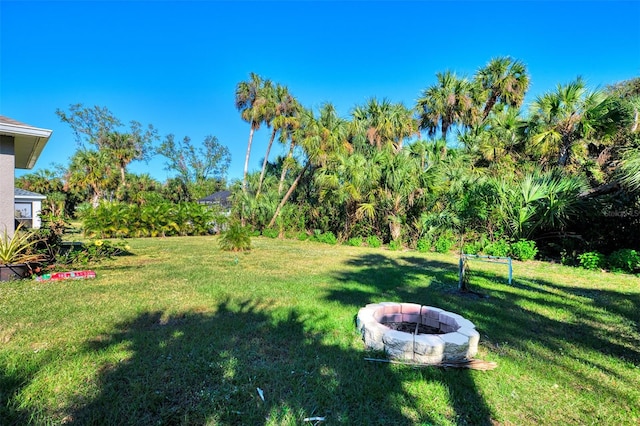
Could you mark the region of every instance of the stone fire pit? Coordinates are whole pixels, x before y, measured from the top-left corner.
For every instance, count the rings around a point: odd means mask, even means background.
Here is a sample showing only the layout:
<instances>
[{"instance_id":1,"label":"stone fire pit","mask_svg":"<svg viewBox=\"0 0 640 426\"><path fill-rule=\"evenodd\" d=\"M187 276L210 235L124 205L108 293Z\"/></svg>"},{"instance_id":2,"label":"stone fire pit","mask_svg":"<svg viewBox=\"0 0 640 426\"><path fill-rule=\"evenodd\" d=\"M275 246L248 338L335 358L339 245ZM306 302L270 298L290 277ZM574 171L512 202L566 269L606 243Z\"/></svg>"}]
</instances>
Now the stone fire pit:
<instances>
[{"instance_id":1,"label":"stone fire pit","mask_svg":"<svg viewBox=\"0 0 640 426\"><path fill-rule=\"evenodd\" d=\"M472 322L457 314L439 308L411 303L382 302L367 305L359 310L357 317L357 328L361 332L366 348L374 350L384 350L389 358L425 364L437 364L443 361L457 361L469 359L476 355L479 335Z\"/></svg>"}]
</instances>

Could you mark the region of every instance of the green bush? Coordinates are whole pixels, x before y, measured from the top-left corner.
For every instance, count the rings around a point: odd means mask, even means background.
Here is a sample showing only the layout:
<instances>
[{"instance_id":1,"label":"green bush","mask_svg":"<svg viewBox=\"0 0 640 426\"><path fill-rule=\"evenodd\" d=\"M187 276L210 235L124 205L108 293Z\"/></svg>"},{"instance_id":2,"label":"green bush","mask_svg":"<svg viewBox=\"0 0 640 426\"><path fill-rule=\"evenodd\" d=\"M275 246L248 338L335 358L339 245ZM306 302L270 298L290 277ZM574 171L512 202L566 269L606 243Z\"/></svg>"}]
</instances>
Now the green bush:
<instances>
[{"instance_id":1,"label":"green bush","mask_svg":"<svg viewBox=\"0 0 640 426\"><path fill-rule=\"evenodd\" d=\"M422 237L417 241L416 248L419 252L423 253L428 252L432 249L432 244L431 240L425 237Z\"/></svg>"},{"instance_id":2,"label":"green bush","mask_svg":"<svg viewBox=\"0 0 640 426\"><path fill-rule=\"evenodd\" d=\"M489 244L484 250L487 255L501 257L507 257L510 253L510 246L508 242L504 240L498 240Z\"/></svg>"},{"instance_id":3,"label":"green bush","mask_svg":"<svg viewBox=\"0 0 640 426\"><path fill-rule=\"evenodd\" d=\"M299 232L297 235L297 239L300 241L305 241L309 239L309 234L308 236L307 232Z\"/></svg>"},{"instance_id":4,"label":"green bush","mask_svg":"<svg viewBox=\"0 0 640 426\"><path fill-rule=\"evenodd\" d=\"M232 222L226 231L221 234L219 244L222 250L229 251L241 251L250 250L251 246L251 231L249 227L244 227L238 222Z\"/></svg>"},{"instance_id":5,"label":"green bush","mask_svg":"<svg viewBox=\"0 0 640 426\"><path fill-rule=\"evenodd\" d=\"M337 244L337 239L335 235L331 232L329 231L314 236L314 239L319 242L327 244L333 245Z\"/></svg>"},{"instance_id":6,"label":"green bush","mask_svg":"<svg viewBox=\"0 0 640 426\"><path fill-rule=\"evenodd\" d=\"M470 243L465 243L463 246L463 252L466 254L471 254L475 255L481 252L482 250L482 244L479 242L468 242Z\"/></svg>"},{"instance_id":7,"label":"green bush","mask_svg":"<svg viewBox=\"0 0 640 426\"><path fill-rule=\"evenodd\" d=\"M277 238L279 235L279 231L276 229L270 228L266 228L262 230L262 235L269 238Z\"/></svg>"},{"instance_id":8,"label":"green bush","mask_svg":"<svg viewBox=\"0 0 640 426\"><path fill-rule=\"evenodd\" d=\"M640 268L640 254L636 250L628 249L622 249L614 252L609 255L607 259L608 264L611 270L615 271L626 272L634 272L635 270Z\"/></svg>"},{"instance_id":9,"label":"green bush","mask_svg":"<svg viewBox=\"0 0 640 426\"><path fill-rule=\"evenodd\" d=\"M382 243L382 242L379 237L375 236L376 235L372 235L368 237L366 241L368 246L371 247L376 248L381 247Z\"/></svg>"},{"instance_id":10,"label":"green bush","mask_svg":"<svg viewBox=\"0 0 640 426\"><path fill-rule=\"evenodd\" d=\"M604 267L606 263L606 256L599 252L595 251L587 252L578 255L578 260L581 267L590 270L596 270L600 269Z\"/></svg>"},{"instance_id":11,"label":"green bush","mask_svg":"<svg viewBox=\"0 0 640 426\"><path fill-rule=\"evenodd\" d=\"M221 216L215 210L203 205L195 203L176 203L164 202L142 205L117 202L102 202L95 208L84 208L81 212L85 234L91 238L149 237L180 235L206 235L212 232L219 224L215 221Z\"/></svg>"},{"instance_id":12,"label":"green bush","mask_svg":"<svg viewBox=\"0 0 640 426\"><path fill-rule=\"evenodd\" d=\"M110 241L98 239L83 244L77 247L71 247L70 249L62 251L58 255L55 260L57 264L72 265L85 265L91 263L95 263L106 259L110 259L116 256L120 256L130 254L130 247L123 241Z\"/></svg>"},{"instance_id":13,"label":"green bush","mask_svg":"<svg viewBox=\"0 0 640 426\"><path fill-rule=\"evenodd\" d=\"M348 239L345 245L357 247L361 246L363 241L362 237L353 237L349 239Z\"/></svg>"},{"instance_id":14,"label":"green bush","mask_svg":"<svg viewBox=\"0 0 640 426\"><path fill-rule=\"evenodd\" d=\"M402 244L400 241L396 240L392 240L389 244L389 250L396 251L402 249Z\"/></svg>"},{"instance_id":15,"label":"green bush","mask_svg":"<svg viewBox=\"0 0 640 426\"><path fill-rule=\"evenodd\" d=\"M446 253L450 251L454 247L455 243L454 239L450 236L446 235L441 235L436 241L434 245L435 251L439 253Z\"/></svg>"},{"instance_id":16,"label":"green bush","mask_svg":"<svg viewBox=\"0 0 640 426\"><path fill-rule=\"evenodd\" d=\"M511 244L511 256L518 260L525 261L534 259L538 251L538 250L534 241L521 239L518 242Z\"/></svg>"}]
</instances>

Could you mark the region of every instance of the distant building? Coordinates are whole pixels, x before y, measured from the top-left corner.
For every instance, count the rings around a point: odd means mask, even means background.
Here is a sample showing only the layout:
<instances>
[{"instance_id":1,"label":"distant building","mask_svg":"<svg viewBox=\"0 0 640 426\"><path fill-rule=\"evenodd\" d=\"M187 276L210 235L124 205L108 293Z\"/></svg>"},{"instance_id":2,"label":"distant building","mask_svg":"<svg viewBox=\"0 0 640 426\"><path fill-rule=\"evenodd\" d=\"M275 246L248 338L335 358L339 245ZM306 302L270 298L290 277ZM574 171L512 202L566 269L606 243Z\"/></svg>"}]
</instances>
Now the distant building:
<instances>
[{"instance_id":1,"label":"distant building","mask_svg":"<svg viewBox=\"0 0 640 426\"><path fill-rule=\"evenodd\" d=\"M25 124L4 116L0 116L0 233L6 230L9 235L13 235L15 228L15 187L14 183L15 177L15 169L32 169L52 133L51 130L38 128Z\"/></svg>"},{"instance_id":2,"label":"distant building","mask_svg":"<svg viewBox=\"0 0 640 426\"><path fill-rule=\"evenodd\" d=\"M42 200L47 199L44 195L18 188L15 188L14 207L15 205L15 218L16 224L20 223L27 228L39 229L41 226L41 220L39 215L41 211L42 204Z\"/></svg>"},{"instance_id":3,"label":"distant building","mask_svg":"<svg viewBox=\"0 0 640 426\"><path fill-rule=\"evenodd\" d=\"M231 197L231 191L219 191L196 201L200 204L215 205L220 206L224 210L230 210L232 206Z\"/></svg>"}]
</instances>

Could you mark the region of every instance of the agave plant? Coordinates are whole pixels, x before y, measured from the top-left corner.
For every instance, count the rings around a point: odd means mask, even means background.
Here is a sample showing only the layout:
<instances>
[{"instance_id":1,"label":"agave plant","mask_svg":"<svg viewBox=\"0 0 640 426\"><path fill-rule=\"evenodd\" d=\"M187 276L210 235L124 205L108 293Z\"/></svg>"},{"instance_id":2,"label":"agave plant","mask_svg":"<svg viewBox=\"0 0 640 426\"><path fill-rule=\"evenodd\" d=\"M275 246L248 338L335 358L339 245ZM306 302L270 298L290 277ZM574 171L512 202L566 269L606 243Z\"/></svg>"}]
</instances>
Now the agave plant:
<instances>
[{"instance_id":1,"label":"agave plant","mask_svg":"<svg viewBox=\"0 0 640 426\"><path fill-rule=\"evenodd\" d=\"M34 232L25 232L21 231L22 225L19 225L16 230L13 236L9 236L6 226L3 233L0 237L0 266L25 263L36 262L43 260L44 256L41 254L30 253L29 248L36 244L37 240L33 238Z\"/></svg>"}]
</instances>

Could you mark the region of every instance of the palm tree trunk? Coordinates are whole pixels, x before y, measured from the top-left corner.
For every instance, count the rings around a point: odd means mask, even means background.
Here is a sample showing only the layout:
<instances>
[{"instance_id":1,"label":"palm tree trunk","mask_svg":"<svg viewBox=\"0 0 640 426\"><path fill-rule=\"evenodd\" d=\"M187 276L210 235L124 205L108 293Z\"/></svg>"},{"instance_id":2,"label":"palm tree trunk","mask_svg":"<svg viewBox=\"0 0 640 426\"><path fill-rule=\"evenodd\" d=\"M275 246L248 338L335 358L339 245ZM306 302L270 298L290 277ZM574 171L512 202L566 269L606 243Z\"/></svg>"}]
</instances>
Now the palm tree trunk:
<instances>
[{"instance_id":1,"label":"palm tree trunk","mask_svg":"<svg viewBox=\"0 0 640 426\"><path fill-rule=\"evenodd\" d=\"M125 167L122 165L120 165L121 184L124 187L126 185L125 174Z\"/></svg>"},{"instance_id":2,"label":"palm tree trunk","mask_svg":"<svg viewBox=\"0 0 640 426\"><path fill-rule=\"evenodd\" d=\"M244 171L242 187L244 193L245 191L246 194L247 187L247 183L248 167L251 149L253 135L254 133L255 127L252 122L252 124L250 128L250 133L248 141L246 156L245 158Z\"/></svg>"},{"instance_id":3,"label":"palm tree trunk","mask_svg":"<svg viewBox=\"0 0 640 426\"><path fill-rule=\"evenodd\" d=\"M283 164L279 185L278 192L279 196L282 192L283 188L287 170L287 160L291 158L293 154L294 147L294 143L295 142L291 141L290 148L288 153L287 158Z\"/></svg>"},{"instance_id":4,"label":"palm tree trunk","mask_svg":"<svg viewBox=\"0 0 640 426\"><path fill-rule=\"evenodd\" d=\"M497 99L493 93L492 93L490 97L487 100L487 102L483 111L483 122L487 118L497 101Z\"/></svg>"},{"instance_id":5,"label":"palm tree trunk","mask_svg":"<svg viewBox=\"0 0 640 426\"><path fill-rule=\"evenodd\" d=\"M270 228L274 225L276 220L279 215L282 208L284 206L299 183L302 177L309 167L311 162L307 162L305 166L298 175L285 195L278 206L269 224L268 223L268 228Z\"/></svg>"},{"instance_id":6,"label":"palm tree trunk","mask_svg":"<svg viewBox=\"0 0 640 426\"><path fill-rule=\"evenodd\" d=\"M269 155L277 130L274 128L272 132L270 140L268 145L263 163L262 169L260 177L256 194L256 198L257 198L261 191L261 187L263 182L264 177Z\"/></svg>"}]
</instances>

